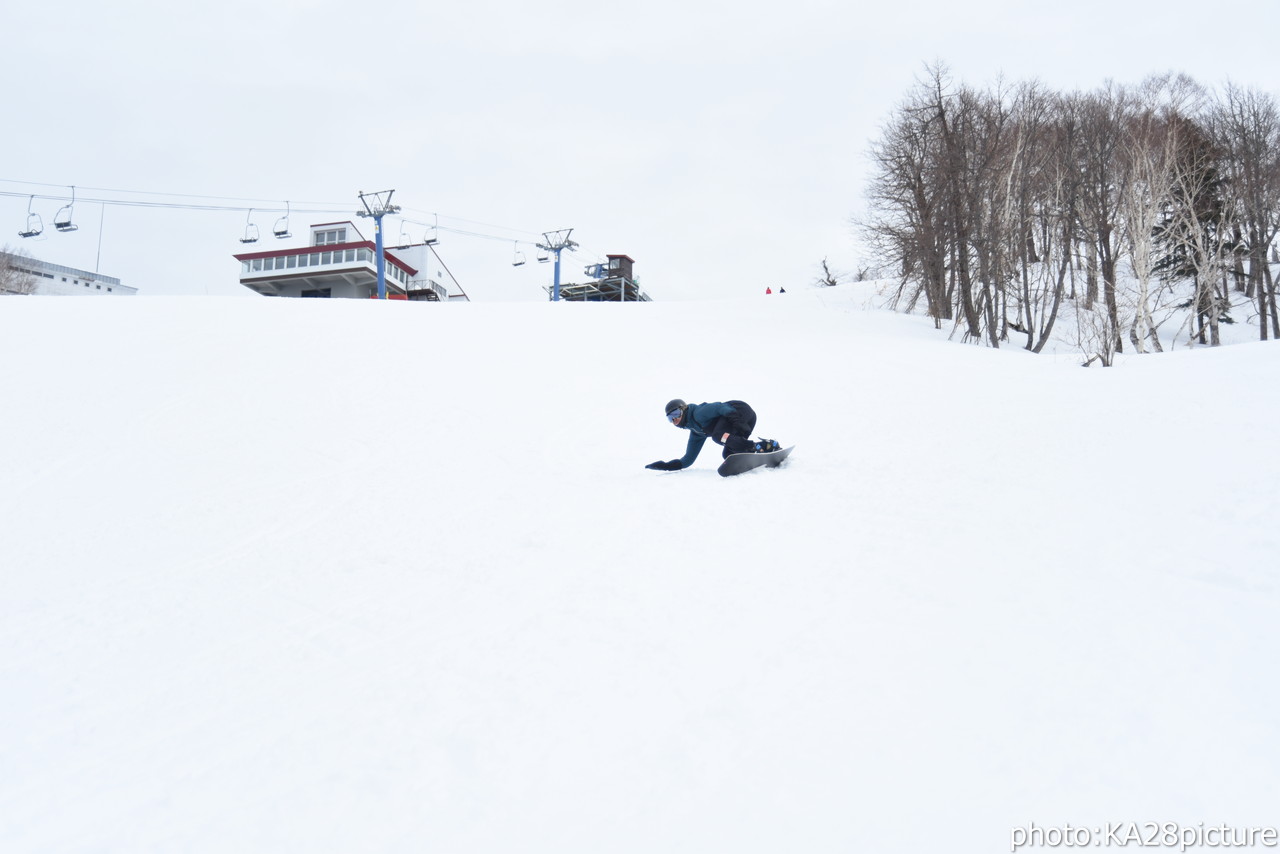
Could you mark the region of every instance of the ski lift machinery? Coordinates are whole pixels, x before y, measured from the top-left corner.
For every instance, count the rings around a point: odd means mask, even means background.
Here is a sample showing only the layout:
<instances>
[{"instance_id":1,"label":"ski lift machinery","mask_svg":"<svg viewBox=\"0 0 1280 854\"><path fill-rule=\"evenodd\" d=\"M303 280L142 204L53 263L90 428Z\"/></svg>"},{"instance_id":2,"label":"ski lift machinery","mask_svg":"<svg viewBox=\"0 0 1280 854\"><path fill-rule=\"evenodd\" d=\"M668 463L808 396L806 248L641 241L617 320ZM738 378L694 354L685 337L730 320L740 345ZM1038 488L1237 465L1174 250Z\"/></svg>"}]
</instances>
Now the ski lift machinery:
<instances>
[{"instance_id":1,"label":"ski lift machinery","mask_svg":"<svg viewBox=\"0 0 1280 854\"><path fill-rule=\"evenodd\" d=\"M29 200L28 212L25 229L19 232L18 236L22 238L31 238L40 235L43 231L43 221L39 214L35 213L32 209L34 198L33 194Z\"/></svg>"}]
</instances>

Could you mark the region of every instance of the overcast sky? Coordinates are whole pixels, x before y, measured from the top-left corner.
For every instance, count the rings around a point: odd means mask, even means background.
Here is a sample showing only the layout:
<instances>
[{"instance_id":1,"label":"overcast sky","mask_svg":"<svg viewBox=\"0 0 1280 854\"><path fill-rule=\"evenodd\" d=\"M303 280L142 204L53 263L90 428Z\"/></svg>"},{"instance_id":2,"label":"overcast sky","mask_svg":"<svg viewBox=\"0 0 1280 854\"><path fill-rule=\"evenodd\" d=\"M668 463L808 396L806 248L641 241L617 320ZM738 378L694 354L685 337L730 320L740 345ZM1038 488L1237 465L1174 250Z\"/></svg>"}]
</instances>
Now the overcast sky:
<instances>
[{"instance_id":1,"label":"overcast sky","mask_svg":"<svg viewBox=\"0 0 1280 854\"><path fill-rule=\"evenodd\" d=\"M610 253L629 254L643 288L660 300L711 298L809 286L825 256L837 271L850 271L864 261L848 221L862 209L867 149L882 122L929 62L945 61L957 79L975 85L1037 78L1056 90L1093 89L1108 79L1135 84L1150 73L1182 70L1208 86L1231 81L1280 91L1280 2L1243 0L1216 7L1200 2L888 2L870 7L847 0L586 2L582 0L341 3L226 0L214 3L67 0L6 5L2 68L7 87L0 184L0 194L0 245L22 248L40 259L118 277L144 294L246 295L233 253L304 245L307 224L355 217L358 192L394 189L408 223L387 219L387 242L426 236L425 222L442 225L439 253L474 300L545 300L552 268L535 263L532 243L543 231L572 227L581 250L565 256L564 281L583 280L582 267ZM47 229L41 239L21 240L29 194L61 196L74 184L80 198L175 202L241 209L215 211L76 203L74 233L54 233L55 199L35 199ZM293 241L275 241L269 234L285 201L319 212L292 215ZM240 244L249 206L264 239L250 248ZM511 266L518 248L531 263Z\"/></svg>"}]
</instances>

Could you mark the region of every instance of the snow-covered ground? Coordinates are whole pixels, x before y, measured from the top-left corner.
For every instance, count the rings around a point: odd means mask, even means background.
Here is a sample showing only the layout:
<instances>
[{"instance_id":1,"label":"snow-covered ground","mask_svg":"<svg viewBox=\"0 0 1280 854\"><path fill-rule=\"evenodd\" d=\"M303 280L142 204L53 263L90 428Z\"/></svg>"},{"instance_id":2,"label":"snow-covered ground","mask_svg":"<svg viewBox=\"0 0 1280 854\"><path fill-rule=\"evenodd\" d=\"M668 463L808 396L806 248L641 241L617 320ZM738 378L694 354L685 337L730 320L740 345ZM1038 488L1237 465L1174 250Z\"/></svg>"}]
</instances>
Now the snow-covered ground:
<instances>
[{"instance_id":1,"label":"snow-covered ground","mask_svg":"<svg viewBox=\"0 0 1280 854\"><path fill-rule=\"evenodd\" d=\"M442 305L313 300L15 298L0 303L0 852L1007 852L1014 827L1138 823L1280 825L1278 559L1280 346L1261 343L1127 359L1111 370L951 343L926 320L864 309L865 291L846 286L721 303ZM758 434L798 446L785 467L722 480L713 445L690 471L657 474L642 465L682 455L686 434L665 423L661 405L676 396L692 401L744 398L759 412Z\"/></svg>"}]
</instances>

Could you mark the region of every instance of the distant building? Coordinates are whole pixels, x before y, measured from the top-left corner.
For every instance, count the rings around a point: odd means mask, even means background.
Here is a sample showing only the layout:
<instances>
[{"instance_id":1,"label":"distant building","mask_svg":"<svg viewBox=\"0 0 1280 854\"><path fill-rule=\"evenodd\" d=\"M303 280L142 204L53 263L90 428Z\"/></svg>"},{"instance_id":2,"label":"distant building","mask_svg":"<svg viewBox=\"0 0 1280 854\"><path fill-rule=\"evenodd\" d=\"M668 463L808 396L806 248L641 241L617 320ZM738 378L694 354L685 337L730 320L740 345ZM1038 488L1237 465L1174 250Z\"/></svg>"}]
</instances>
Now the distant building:
<instances>
[{"instance_id":1,"label":"distant building","mask_svg":"<svg viewBox=\"0 0 1280 854\"><path fill-rule=\"evenodd\" d=\"M38 295L94 296L117 295L136 295L138 288L122 285L118 278L41 261L27 256L0 251L0 265L7 274L0 277L0 291L26 293Z\"/></svg>"},{"instance_id":2,"label":"distant building","mask_svg":"<svg viewBox=\"0 0 1280 854\"><path fill-rule=\"evenodd\" d=\"M237 254L233 256L241 263L240 284L266 296L364 299L377 297L376 243L365 239L351 221L311 225L309 243L307 247ZM467 301L468 297L454 281L452 289L444 284L442 275L428 276L433 253L432 242L384 248L386 289L388 298L435 301ZM437 258L434 267L443 270Z\"/></svg>"},{"instance_id":3,"label":"distant building","mask_svg":"<svg viewBox=\"0 0 1280 854\"><path fill-rule=\"evenodd\" d=\"M560 299L570 301L651 301L649 296L641 290L633 274L634 260L625 255L607 255L606 264L597 264L587 267L585 272L591 279L588 283L560 285Z\"/></svg>"}]
</instances>

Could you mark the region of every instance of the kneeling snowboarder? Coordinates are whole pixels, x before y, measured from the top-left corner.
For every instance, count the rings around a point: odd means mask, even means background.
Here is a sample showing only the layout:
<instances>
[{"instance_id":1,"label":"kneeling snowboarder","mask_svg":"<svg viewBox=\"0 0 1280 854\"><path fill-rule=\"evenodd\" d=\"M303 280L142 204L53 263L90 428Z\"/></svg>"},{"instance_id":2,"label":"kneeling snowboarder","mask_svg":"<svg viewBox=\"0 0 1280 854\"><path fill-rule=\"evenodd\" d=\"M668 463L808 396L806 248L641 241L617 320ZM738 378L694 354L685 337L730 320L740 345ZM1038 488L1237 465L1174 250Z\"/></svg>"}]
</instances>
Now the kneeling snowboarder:
<instances>
[{"instance_id":1,"label":"kneeling snowboarder","mask_svg":"<svg viewBox=\"0 0 1280 854\"><path fill-rule=\"evenodd\" d=\"M666 471L674 471L689 467L695 461L708 437L724 447L723 457L728 458L731 454L750 453L765 453L779 450L780 446L773 440L750 440L756 421L756 414L746 402L735 400L696 404L688 404L678 398L666 403L665 411L668 421L678 428L689 430L690 434L685 455L678 460L658 461L648 464L645 468Z\"/></svg>"}]
</instances>

